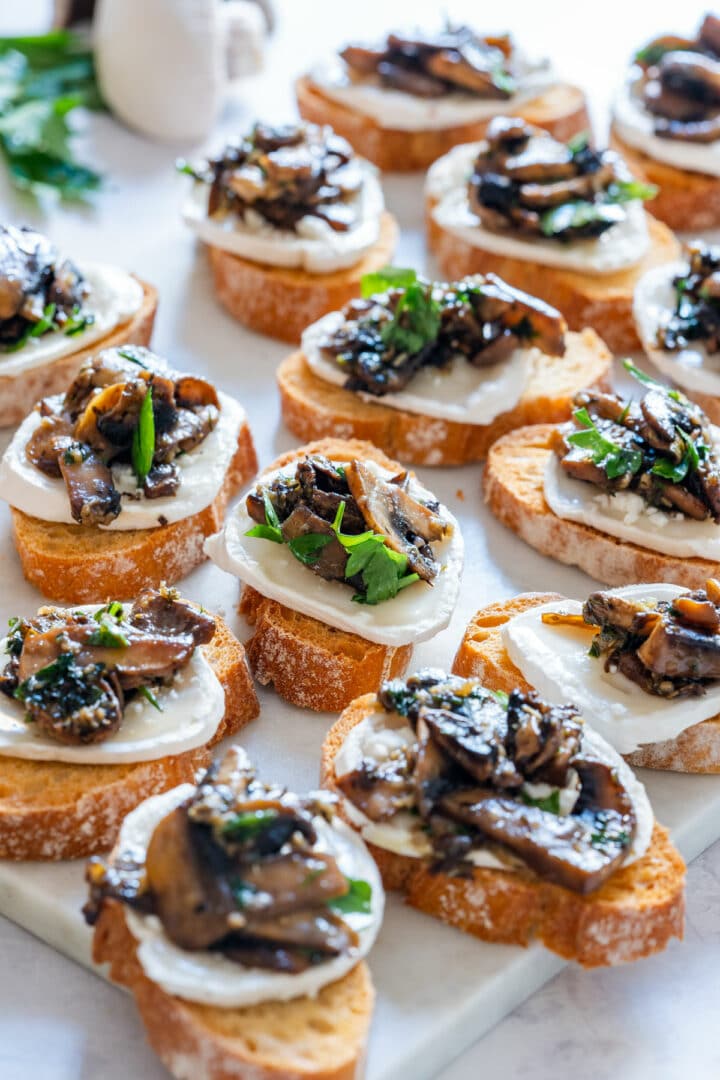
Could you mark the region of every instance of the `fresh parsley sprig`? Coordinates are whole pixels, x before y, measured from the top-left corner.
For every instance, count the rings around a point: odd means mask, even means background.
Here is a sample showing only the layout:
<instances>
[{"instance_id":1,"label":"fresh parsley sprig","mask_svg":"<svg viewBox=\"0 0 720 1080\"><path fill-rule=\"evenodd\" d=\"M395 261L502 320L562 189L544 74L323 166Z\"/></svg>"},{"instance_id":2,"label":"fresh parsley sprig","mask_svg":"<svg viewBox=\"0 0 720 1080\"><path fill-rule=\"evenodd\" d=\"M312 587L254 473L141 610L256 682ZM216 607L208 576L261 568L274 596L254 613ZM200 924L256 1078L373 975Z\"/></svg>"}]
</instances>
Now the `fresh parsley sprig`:
<instances>
[{"instance_id":1,"label":"fresh parsley sprig","mask_svg":"<svg viewBox=\"0 0 720 1080\"><path fill-rule=\"evenodd\" d=\"M335 897L328 901L328 906L337 913L343 915L359 913L360 914L371 914L372 887L368 882L362 879L348 878L348 892L341 896Z\"/></svg>"},{"instance_id":2,"label":"fresh parsley sprig","mask_svg":"<svg viewBox=\"0 0 720 1080\"><path fill-rule=\"evenodd\" d=\"M419 280L415 270L396 267L387 267L375 273L365 275L361 282L362 297L368 298L395 289L405 290L398 300L392 318L380 326L380 338L385 346L399 353L415 354L436 339L441 326L440 305L433 295L433 288L431 284Z\"/></svg>"},{"instance_id":3,"label":"fresh parsley sprig","mask_svg":"<svg viewBox=\"0 0 720 1080\"><path fill-rule=\"evenodd\" d=\"M130 644L120 625L124 615L122 603L114 601L96 611L93 617L98 624L98 629L93 632L88 639L88 644L110 648L125 648Z\"/></svg>"},{"instance_id":4,"label":"fresh parsley sprig","mask_svg":"<svg viewBox=\"0 0 720 1080\"><path fill-rule=\"evenodd\" d=\"M575 411L573 415L577 423L581 424L584 430L574 432L567 436L567 443L590 451L593 463L603 468L608 478L613 479L630 473L634 475L641 468L643 457L641 450L629 450L606 438L598 428L585 407Z\"/></svg>"}]
</instances>

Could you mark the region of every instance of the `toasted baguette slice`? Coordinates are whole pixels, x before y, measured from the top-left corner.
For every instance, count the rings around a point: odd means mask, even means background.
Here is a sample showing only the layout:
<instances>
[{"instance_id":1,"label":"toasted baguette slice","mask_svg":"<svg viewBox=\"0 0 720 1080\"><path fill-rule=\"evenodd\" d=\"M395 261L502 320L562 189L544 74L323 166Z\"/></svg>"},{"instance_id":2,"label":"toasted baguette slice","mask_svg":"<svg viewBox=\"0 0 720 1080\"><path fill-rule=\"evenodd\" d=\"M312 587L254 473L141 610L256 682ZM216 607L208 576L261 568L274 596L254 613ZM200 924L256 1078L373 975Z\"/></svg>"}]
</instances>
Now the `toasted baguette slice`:
<instances>
[{"instance_id":1,"label":"toasted baguette slice","mask_svg":"<svg viewBox=\"0 0 720 1080\"><path fill-rule=\"evenodd\" d=\"M283 419L290 431L303 441L325 436L366 439L403 461L418 465L454 466L485 459L492 443L504 433L530 423L563 421L570 418L572 397L580 390L590 385L607 388L612 370L612 357L593 330L585 330L579 334L568 334L566 356L559 358L543 354L518 404L486 425L474 425L430 417L382 405L382 399L370 403L352 392L324 381L311 371L301 351L294 353L281 364L277 373Z\"/></svg>"},{"instance_id":2,"label":"toasted baguette slice","mask_svg":"<svg viewBox=\"0 0 720 1080\"><path fill-rule=\"evenodd\" d=\"M304 328L326 314L343 307L348 301L360 295L360 283L363 275L380 269L391 261L397 241L398 229L395 219L387 211L382 215L379 239L373 248L354 266L327 273L310 273L303 268L280 267L252 261L212 246L207 249L216 293L221 303L234 318L252 330L286 342L298 344Z\"/></svg>"},{"instance_id":3,"label":"toasted baguette slice","mask_svg":"<svg viewBox=\"0 0 720 1080\"><path fill-rule=\"evenodd\" d=\"M48 598L61 603L95 602L110 596L130 597L149 587L177 582L206 559L203 549L204 540L221 527L228 501L250 480L257 470L257 459L249 426L245 423L239 432L238 446L218 495L208 507L193 516L153 529L110 531L95 527L44 521L11 508L15 543L25 578Z\"/></svg>"},{"instance_id":4,"label":"toasted baguette slice","mask_svg":"<svg viewBox=\"0 0 720 1080\"><path fill-rule=\"evenodd\" d=\"M6 756L0 758L0 858L14 860L59 860L79 858L111 848L124 817L144 799L194 779L196 772L210 764L209 747L241 729L259 714L259 706L248 668L244 648L221 619L217 618L215 637L203 649L225 692L225 712L217 731L208 746L151 761L118 765L100 765L34 761Z\"/></svg>"},{"instance_id":5,"label":"toasted baguette slice","mask_svg":"<svg viewBox=\"0 0 720 1080\"><path fill-rule=\"evenodd\" d=\"M478 678L492 688L509 692L514 689L529 690L530 686L512 662L503 644L501 627L517 614L552 601L559 602L564 598L557 594L526 593L509 600L499 601L481 608L469 623L455 658L452 671L461 676ZM624 757L632 766L688 773L720 773L720 716L715 716L685 729L677 738L647 745Z\"/></svg>"},{"instance_id":6,"label":"toasted baguette slice","mask_svg":"<svg viewBox=\"0 0 720 1080\"><path fill-rule=\"evenodd\" d=\"M482 139L490 119L442 129L411 131L383 128L375 120L331 99L307 76L303 76L295 84L299 112L306 121L328 125L349 141L357 153L373 162L383 170L408 172L427 169L435 160L457 145ZM574 134L592 129L584 93L578 87L568 84L557 84L516 110L508 108L508 115L519 115L528 122L548 130L558 139L565 142Z\"/></svg>"},{"instance_id":7,"label":"toasted baguette slice","mask_svg":"<svg viewBox=\"0 0 720 1080\"><path fill-rule=\"evenodd\" d=\"M652 215L676 231L691 231L717 228L720 224L720 178L707 174L683 170L657 160L624 142L615 131L611 129L610 145L622 155L634 176L659 187L658 195L652 200Z\"/></svg>"},{"instance_id":8,"label":"toasted baguette slice","mask_svg":"<svg viewBox=\"0 0 720 1080\"><path fill-rule=\"evenodd\" d=\"M703 588L708 578L719 575L718 563L705 559L670 556L611 536L586 525L556 517L545 501L543 479L546 463L551 453L552 425L537 425L519 429L498 440L490 450L483 477L485 500L494 515L532 547L564 564L578 567L597 580L612 585L662 581L695 589Z\"/></svg>"},{"instance_id":9,"label":"toasted baguette slice","mask_svg":"<svg viewBox=\"0 0 720 1080\"><path fill-rule=\"evenodd\" d=\"M649 849L640 860L616 872L598 891L584 896L546 881L529 870L511 871L474 867L471 877L455 876L431 869L429 861L396 854L372 844L367 845L379 868L385 889L401 891L409 905L486 941L527 946L536 938L554 952L587 968L619 964L647 956L664 949L671 938L683 936L685 865L662 826L656 824ZM349 731L379 707L375 695L365 695L351 704L331 729L322 748L321 781L325 787L336 791L334 760Z\"/></svg>"},{"instance_id":10,"label":"toasted baguette slice","mask_svg":"<svg viewBox=\"0 0 720 1080\"><path fill-rule=\"evenodd\" d=\"M171 1075L182 1080L362 1080L366 1045L374 1001L374 992L366 964L362 962L343 978L323 988L315 998L304 997L286 1002L270 1002L234 1009L197 1004L169 995L146 976L137 957L137 944L127 926L122 904L115 900L105 901L94 931L93 958L97 964L110 964L110 978L133 993L149 1042Z\"/></svg>"},{"instance_id":11,"label":"toasted baguette slice","mask_svg":"<svg viewBox=\"0 0 720 1080\"><path fill-rule=\"evenodd\" d=\"M512 257L497 254L474 246L438 225L432 213L436 200L428 199L426 220L428 244L437 260L443 275L451 281L470 274L493 272L516 287L544 300L561 311L571 329L577 331L589 326L595 330L614 353L640 350L641 346L632 313L632 302L635 286L642 275L655 266L679 258L681 253L680 243L667 226L648 215L650 249L636 266L615 273L599 275L559 269Z\"/></svg>"},{"instance_id":12,"label":"toasted baguette slice","mask_svg":"<svg viewBox=\"0 0 720 1080\"><path fill-rule=\"evenodd\" d=\"M263 685L273 684L280 696L298 706L319 711L340 711L360 693L377 690L383 680L401 675L406 669L412 654L412 645L393 647L370 642L359 635L336 629L320 621L265 597L248 585L242 588L239 611L255 629L253 635L246 643L249 663L255 677ZM402 472L402 466L371 444L363 441L327 438L283 454L267 468L268 472L282 468L305 454L320 454L338 462L358 457L373 461L392 472Z\"/></svg>"},{"instance_id":13,"label":"toasted baguette slice","mask_svg":"<svg viewBox=\"0 0 720 1080\"><path fill-rule=\"evenodd\" d=\"M13 375L2 375L2 363L0 357L0 427L18 425L41 398L64 392L84 362L102 349L130 344L147 346L150 342L158 301L157 290L150 284L140 281L143 291L143 299L140 309L133 317L90 346L51 362Z\"/></svg>"}]
</instances>

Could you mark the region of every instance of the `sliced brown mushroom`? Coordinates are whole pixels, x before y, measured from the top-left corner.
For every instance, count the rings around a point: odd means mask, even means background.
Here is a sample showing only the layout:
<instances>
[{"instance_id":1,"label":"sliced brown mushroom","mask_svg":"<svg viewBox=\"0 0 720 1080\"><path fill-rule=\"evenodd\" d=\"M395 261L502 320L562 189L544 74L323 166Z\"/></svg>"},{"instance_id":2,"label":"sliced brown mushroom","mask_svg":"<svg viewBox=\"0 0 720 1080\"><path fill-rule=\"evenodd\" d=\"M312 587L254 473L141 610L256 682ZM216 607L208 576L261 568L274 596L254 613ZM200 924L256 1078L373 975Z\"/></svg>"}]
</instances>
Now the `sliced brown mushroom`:
<instances>
[{"instance_id":1,"label":"sliced brown mushroom","mask_svg":"<svg viewBox=\"0 0 720 1080\"><path fill-rule=\"evenodd\" d=\"M102 459L87 444L72 442L58 458L59 467L68 493L72 517L78 524L95 526L110 524L120 514L121 504L120 494L115 487L111 471Z\"/></svg>"},{"instance_id":2,"label":"sliced brown mushroom","mask_svg":"<svg viewBox=\"0 0 720 1080\"><path fill-rule=\"evenodd\" d=\"M44 474L57 479L62 476L59 459L74 441L72 425L65 416L53 414L43 418L27 442L25 449L25 454L28 460Z\"/></svg>"},{"instance_id":3,"label":"sliced brown mushroom","mask_svg":"<svg viewBox=\"0 0 720 1080\"><path fill-rule=\"evenodd\" d=\"M349 488L369 529L385 536L387 545L407 557L409 571L417 573L424 581L432 581L437 575L439 567L429 547L430 542L440 540L448 533L448 525L439 515L423 505L396 484L391 484L380 477L362 461L355 460L344 469Z\"/></svg>"}]
</instances>

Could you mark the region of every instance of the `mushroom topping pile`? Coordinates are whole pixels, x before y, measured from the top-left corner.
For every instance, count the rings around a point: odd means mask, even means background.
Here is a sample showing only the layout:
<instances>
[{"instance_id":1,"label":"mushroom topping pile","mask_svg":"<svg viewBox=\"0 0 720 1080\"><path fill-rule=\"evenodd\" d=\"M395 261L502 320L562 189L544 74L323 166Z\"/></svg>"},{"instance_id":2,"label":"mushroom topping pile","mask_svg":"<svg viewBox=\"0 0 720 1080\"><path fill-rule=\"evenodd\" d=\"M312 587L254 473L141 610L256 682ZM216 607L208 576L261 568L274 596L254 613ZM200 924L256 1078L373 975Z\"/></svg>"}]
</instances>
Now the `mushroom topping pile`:
<instances>
[{"instance_id":1,"label":"mushroom topping pile","mask_svg":"<svg viewBox=\"0 0 720 1080\"><path fill-rule=\"evenodd\" d=\"M199 181L209 185L208 215L215 218L234 213L249 225L268 223L278 229L295 230L301 220L309 216L322 220L336 232L345 232L355 225L358 217L357 196L363 186L363 172L349 143L329 128L311 124L292 124L274 127L257 123L248 136L227 146L220 155L197 166L184 165L182 169Z\"/></svg>"},{"instance_id":2,"label":"mushroom topping pile","mask_svg":"<svg viewBox=\"0 0 720 1080\"><path fill-rule=\"evenodd\" d=\"M708 519L720 524L720 470L709 421L703 411L680 392L650 378L626 361L625 367L647 387L640 401L625 400L614 394L597 391L584 391L575 397L574 423L555 430L554 446L564 472L572 478L590 483L610 494L625 491L636 493L649 505L702 521Z\"/></svg>"},{"instance_id":3,"label":"mushroom topping pile","mask_svg":"<svg viewBox=\"0 0 720 1080\"><path fill-rule=\"evenodd\" d=\"M653 131L658 137L701 143L708 143L720 138L720 18L709 14L705 18L696 37L692 39L666 36L655 39L637 53L635 59L643 74L636 84L635 91L644 106L654 117Z\"/></svg>"},{"instance_id":4,"label":"mushroom topping pile","mask_svg":"<svg viewBox=\"0 0 720 1080\"><path fill-rule=\"evenodd\" d=\"M378 273L366 275L362 282L363 298L351 301L343 310L344 322L320 341L322 353L348 375L344 388L377 396L402 391L422 368L445 368L456 358L463 357L476 368L488 367L506 359L515 349L536 346L549 355L564 355L566 323L560 313L542 301L508 285L494 274L470 276L454 283L432 283L417 277L415 271L392 267Z\"/></svg>"},{"instance_id":5,"label":"mushroom topping pile","mask_svg":"<svg viewBox=\"0 0 720 1080\"><path fill-rule=\"evenodd\" d=\"M111 466L131 466L136 490L124 493L127 497L151 499L176 495L181 482L176 458L196 448L211 432L218 421L220 406L215 387L198 376L173 374L151 351L133 345L104 351L83 366L63 397L43 399L36 408L42 419L26 444L26 458L40 471L65 483L73 519L81 525L108 525L122 511L122 498Z\"/></svg>"},{"instance_id":6,"label":"mushroom topping pile","mask_svg":"<svg viewBox=\"0 0 720 1080\"><path fill-rule=\"evenodd\" d=\"M720 349L720 246L708 245L698 239L686 245L687 269L673 279L676 296L675 308L671 316L657 330L657 344L668 351L684 350L694 342L701 342L708 353L717 353Z\"/></svg>"},{"instance_id":7,"label":"mushroom topping pile","mask_svg":"<svg viewBox=\"0 0 720 1080\"><path fill-rule=\"evenodd\" d=\"M440 569L431 545L447 536L451 526L440 516L438 502L422 502L409 492L410 475L407 471L387 481L361 459L340 466L317 454L299 460L292 475L281 475L268 484L261 484L246 498L247 514L258 523L246 534L286 545L297 559L324 580L341 582L354 590L353 601L372 605L394 597L399 591L420 580L432 584Z\"/></svg>"},{"instance_id":8,"label":"mushroom topping pile","mask_svg":"<svg viewBox=\"0 0 720 1080\"><path fill-rule=\"evenodd\" d=\"M485 99L505 100L511 97L516 88L513 72L513 45L509 36L479 37L468 27L462 26L456 29L449 28L435 34L413 33L409 34L393 33L388 35L384 43L377 46L350 44L341 53L353 81L379 81L380 85L425 98L435 98L458 92Z\"/></svg>"},{"instance_id":9,"label":"mushroom topping pile","mask_svg":"<svg viewBox=\"0 0 720 1080\"><path fill-rule=\"evenodd\" d=\"M41 234L31 228L0 225L0 352L14 352L29 341L51 331L59 331L71 336L81 332L94 321L94 316L84 306L89 290L80 272L69 260L61 258L53 245Z\"/></svg>"},{"instance_id":10,"label":"mushroom topping pile","mask_svg":"<svg viewBox=\"0 0 720 1080\"><path fill-rule=\"evenodd\" d=\"M542 622L552 625L570 625L596 631L588 653L595 658L604 658L604 669L609 672L620 672L649 694L669 699L700 696L720 678L720 582L708 578L705 589L680 595L669 601L628 599L611 592L597 592L590 595L583 606L581 615L563 612L543 612Z\"/></svg>"},{"instance_id":11,"label":"mushroom topping pile","mask_svg":"<svg viewBox=\"0 0 720 1080\"><path fill-rule=\"evenodd\" d=\"M87 870L91 898L85 909L86 918L93 924L105 899L115 899L159 918L166 936L177 946L188 951L211 950L247 967L297 973L357 948L358 936L342 917L352 912L370 912L371 886L365 881L346 878L332 855L317 849L317 818L330 820L335 809L331 797L319 792L303 798L258 781L241 748L231 748L220 763L213 765L200 780L195 792L156 826L142 866L127 856L92 859Z\"/></svg>"},{"instance_id":12,"label":"mushroom topping pile","mask_svg":"<svg viewBox=\"0 0 720 1080\"><path fill-rule=\"evenodd\" d=\"M430 669L383 685L378 698L384 710L406 717L417 739L379 764L365 757L358 768L335 779L341 793L373 822L389 822L400 809L417 812L431 841L437 868L454 873L470 872L473 852L488 850L505 862L529 868L543 878L583 894L595 890L623 863L635 833L635 817L631 798L612 767L597 759L582 741L582 721L573 705L550 706L533 693L512 692L509 696L487 690L479 682Z\"/></svg>"},{"instance_id":13,"label":"mushroom topping pile","mask_svg":"<svg viewBox=\"0 0 720 1080\"><path fill-rule=\"evenodd\" d=\"M546 131L513 117L497 117L491 121L468 184L469 206L485 226L494 230L509 230L530 236L566 241L598 236L626 218L624 203L652 198L657 189L633 179L620 158L613 151L592 149L585 135L577 136L566 144L556 139Z\"/></svg>"},{"instance_id":14,"label":"mushroom topping pile","mask_svg":"<svg viewBox=\"0 0 720 1080\"><path fill-rule=\"evenodd\" d=\"M115 600L94 612L44 607L31 619L12 619L4 647L9 660L0 671L0 691L25 705L27 720L45 735L63 744L81 745L103 742L121 725L125 703L139 695L158 707L152 688L171 684L174 675L188 663L197 647L210 641L215 631L215 620L179 598L178 592L164 588L142 592L130 609Z\"/></svg>"}]
</instances>

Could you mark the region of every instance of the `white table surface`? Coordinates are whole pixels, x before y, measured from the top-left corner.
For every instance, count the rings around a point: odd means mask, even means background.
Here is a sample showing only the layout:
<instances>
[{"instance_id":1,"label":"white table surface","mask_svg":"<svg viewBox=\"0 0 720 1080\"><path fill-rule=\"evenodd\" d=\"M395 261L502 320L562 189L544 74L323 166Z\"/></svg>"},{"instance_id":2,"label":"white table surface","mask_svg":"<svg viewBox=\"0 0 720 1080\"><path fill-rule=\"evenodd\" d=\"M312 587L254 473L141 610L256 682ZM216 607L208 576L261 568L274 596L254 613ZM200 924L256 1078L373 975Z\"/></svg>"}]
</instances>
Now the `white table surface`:
<instances>
[{"instance_id":1,"label":"white table surface","mask_svg":"<svg viewBox=\"0 0 720 1080\"><path fill-rule=\"evenodd\" d=\"M720 934L716 912L720 890L720 843L690 866L686 939L662 955L627 968L587 973L569 967L445 1070L438 1080L472 1080L479 1076L552 1080L572 1074L587 1080L674 1080L682 1075L700 1080L720 1077L720 1047L715 1036L720 1000ZM152 145L104 119L92 124L83 145L108 175L108 186L90 211L51 209L45 219L9 193L0 174L0 219L43 223L58 242L79 255L102 257L142 273L161 288L161 302L154 343L181 367L224 365L246 337L215 307L206 282L204 264L176 221L175 206L180 196L170 169L174 156L192 148ZM148 1050L131 1000L7 921L0 918L0 1080L158 1080L167 1075ZM630 48L655 32L693 30L702 13L702 6L657 0L650 14L644 4L612 0L596 7L551 1L516 0L493 18L497 29L509 28L536 52L552 54L564 75L588 87L599 125L614 81ZM478 6L470 2L437 4L429 0L364 0L355 5L327 0L280 0L281 18L266 73L240 87L221 120L227 132L258 116L278 120L292 113L289 79L312 58L341 40L444 11L467 18ZM533 587L555 588L581 597L589 580L540 558L491 522L475 535L477 558L492 557L496 564L488 574L488 599ZM278 347L254 338L258 375L247 396L264 404L251 412L263 458L292 443L277 425L272 379L261 368L278 362ZM391 178L386 186L389 205L404 228L401 261L424 265L419 208L420 182ZM1 0L0 33L42 29L49 17L47 0ZM6 617L2 583L18 573L4 511L0 511L0 616ZM477 499L477 470L462 470L456 475L467 499ZM464 619L473 606L465 601Z\"/></svg>"}]
</instances>

